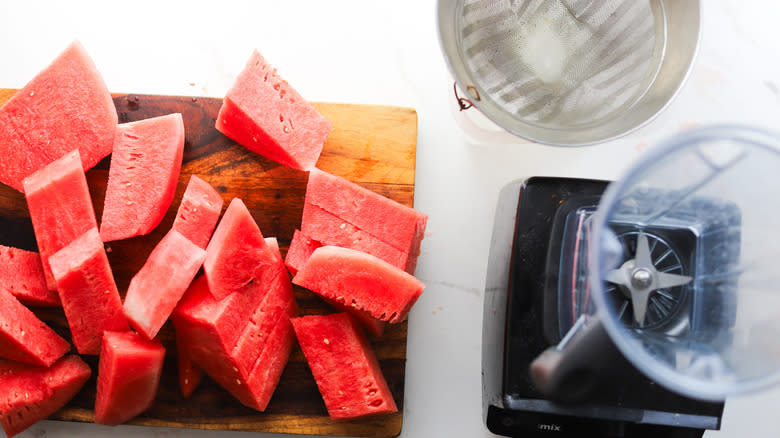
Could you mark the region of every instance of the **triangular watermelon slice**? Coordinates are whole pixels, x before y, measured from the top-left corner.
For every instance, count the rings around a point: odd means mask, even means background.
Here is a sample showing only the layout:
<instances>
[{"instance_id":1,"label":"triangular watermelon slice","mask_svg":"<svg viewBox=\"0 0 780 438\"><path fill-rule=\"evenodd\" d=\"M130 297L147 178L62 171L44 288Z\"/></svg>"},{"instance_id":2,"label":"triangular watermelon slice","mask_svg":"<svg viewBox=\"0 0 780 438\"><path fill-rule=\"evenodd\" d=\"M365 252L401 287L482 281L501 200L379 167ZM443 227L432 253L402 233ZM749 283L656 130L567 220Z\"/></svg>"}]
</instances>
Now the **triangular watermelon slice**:
<instances>
[{"instance_id":1,"label":"triangular watermelon slice","mask_svg":"<svg viewBox=\"0 0 780 438\"><path fill-rule=\"evenodd\" d=\"M123 305L125 316L136 331L148 339L153 339L165 323L178 302L189 286L200 268L207 253L176 230L171 230L156 246L141 269L131 280Z\"/></svg>"},{"instance_id":2,"label":"triangular watermelon slice","mask_svg":"<svg viewBox=\"0 0 780 438\"><path fill-rule=\"evenodd\" d=\"M424 289L424 284L410 274L372 255L351 249L333 246L324 246L316 249L308 261L291 282L320 294L324 297L367 312L379 320L395 323L405 320L409 311Z\"/></svg>"},{"instance_id":3,"label":"triangular watermelon slice","mask_svg":"<svg viewBox=\"0 0 780 438\"><path fill-rule=\"evenodd\" d=\"M98 424L117 425L132 419L150 408L157 393L165 354L165 349L159 340L150 341L133 332L105 332L99 360L94 422Z\"/></svg>"},{"instance_id":4,"label":"triangular watermelon slice","mask_svg":"<svg viewBox=\"0 0 780 438\"><path fill-rule=\"evenodd\" d=\"M123 124L117 126L100 229L101 236L104 241L115 241L149 233L160 223L173 200L181 167L185 137L183 121L181 114L176 113Z\"/></svg>"},{"instance_id":5,"label":"triangular watermelon slice","mask_svg":"<svg viewBox=\"0 0 780 438\"><path fill-rule=\"evenodd\" d=\"M50 64L0 108L0 181L22 192L24 178L76 148L79 149L84 171L90 169L111 152L118 118L113 100L100 74L82 45L76 41L69 46Z\"/></svg>"},{"instance_id":6,"label":"triangular watermelon slice","mask_svg":"<svg viewBox=\"0 0 780 438\"><path fill-rule=\"evenodd\" d=\"M74 150L51 163L24 179L25 195L49 290L57 290L49 264L49 257L97 225L93 206L78 150Z\"/></svg>"},{"instance_id":7,"label":"triangular watermelon slice","mask_svg":"<svg viewBox=\"0 0 780 438\"><path fill-rule=\"evenodd\" d=\"M285 265L293 276L303 267L310 257L313 252L323 244L313 239L296 229L294 232L288 251L285 258ZM379 337L384 333L385 323L375 318L366 312L333 300L323 297L324 300L338 311L350 313L368 332L374 336Z\"/></svg>"},{"instance_id":8,"label":"triangular watermelon slice","mask_svg":"<svg viewBox=\"0 0 780 438\"><path fill-rule=\"evenodd\" d=\"M91 368L76 355L67 355L56 362L50 367L37 367L9 361L0 361L0 423L9 438L21 432L40 420L44 420L67 404L82 388L91 375Z\"/></svg>"},{"instance_id":9,"label":"triangular watermelon slice","mask_svg":"<svg viewBox=\"0 0 780 438\"><path fill-rule=\"evenodd\" d=\"M203 266L209 289L216 299L220 300L233 293L242 291L254 283L264 283L263 277L272 269L272 260L266 256L268 249L260 229L243 202L238 198L234 198L229 205L217 227L207 248L207 254Z\"/></svg>"},{"instance_id":10,"label":"triangular watermelon slice","mask_svg":"<svg viewBox=\"0 0 780 438\"><path fill-rule=\"evenodd\" d=\"M301 225L301 232L324 245L332 245L354 249L371 254L405 271L409 263L409 253L403 251L344 220L311 203L304 203Z\"/></svg>"},{"instance_id":11,"label":"triangular watermelon slice","mask_svg":"<svg viewBox=\"0 0 780 438\"><path fill-rule=\"evenodd\" d=\"M43 322L31 311L19 302L15 297L5 290L0 289L0 357L6 358L39 366L49 366L66 353L70 349L70 345Z\"/></svg>"},{"instance_id":12,"label":"triangular watermelon slice","mask_svg":"<svg viewBox=\"0 0 780 438\"><path fill-rule=\"evenodd\" d=\"M9 292L26 305L33 306L60 306L60 299L56 292L51 290L47 287L40 256L37 252L28 251L16 248L0 245L0 288Z\"/></svg>"},{"instance_id":13,"label":"triangular watermelon slice","mask_svg":"<svg viewBox=\"0 0 780 438\"><path fill-rule=\"evenodd\" d=\"M327 315L310 315L291 319L301 349L308 363L324 401L330 417L335 420L346 420L396 412L397 408L375 355L365 336L350 316L345 313Z\"/></svg>"},{"instance_id":14,"label":"triangular watermelon slice","mask_svg":"<svg viewBox=\"0 0 780 438\"><path fill-rule=\"evenodd\" d=\"M80 354L96 354L100 352L102 338L104 331L126 331L130 329L123 312L121 300L103 244L96 228L93 228L50 257L50 262L65 315L72 334L73 342Z\"/></svg>"},{"instance_id":15,"label":"triangular watermelon slice","mask_svg":"<svg viewBox=\"0 0 780 438\"><path fill-rule=\"evenodd\" d=\"M345 222L410 255L416 260L427 223L427 215L376 193L346 179L314 168L309 175L304 203L316 206L339 218ZM407 269L407 272L413 273L414 269ZM318 237L308 233L313 239Z\"/></svg>"},{"instance_id":16,"label":"triangular watermelon slice","mask_svg":"<svg viewBox=\"0 0 780 438\"><path fill-rule=\"evenodd\" d=\"M251 150L279 163L295 169L306 170L314 168L332 124L304 99L301 95L279 76L274 68L255 50L225 97L216 122L216 129Z\"/></svg>"},{"instance_id":17,"label":"triangular watermelon slice","mask_svg":"<svg viewBox=\"0 0 780 438\"><path fill-rule=\"evenodd\" d=\"M209 184L195 175L192 175L185 191L172 227L186 237L195 244L204 249L207 247L219 218L224 201L218 192Z\"/></svg>"},{"instance_id":18,"label":"triangular watermelon slice","mask_svg":"<svg viewBox=\"0 0 780 438\"><path fill-rule=\"evenodd\" d=\"M178 341L196 364L244 405L260 411L265 409L284 369L295 338L289 323L289 317L295 315L297 310L288 274L285 269L275 239L267 239L265 256L273 268L274 275L264 275L264 282L253 283L240 293L234 293L220 301L216 301L212 293L208 291L208 284L204 277L197 279L182 299L173 316ZM233 304L237 300L245 301L248 296L262 297L261 302L252 307L238 307ZM229 306L234 310L228 314L224 311Z\"/></svg>"}]
</instances>

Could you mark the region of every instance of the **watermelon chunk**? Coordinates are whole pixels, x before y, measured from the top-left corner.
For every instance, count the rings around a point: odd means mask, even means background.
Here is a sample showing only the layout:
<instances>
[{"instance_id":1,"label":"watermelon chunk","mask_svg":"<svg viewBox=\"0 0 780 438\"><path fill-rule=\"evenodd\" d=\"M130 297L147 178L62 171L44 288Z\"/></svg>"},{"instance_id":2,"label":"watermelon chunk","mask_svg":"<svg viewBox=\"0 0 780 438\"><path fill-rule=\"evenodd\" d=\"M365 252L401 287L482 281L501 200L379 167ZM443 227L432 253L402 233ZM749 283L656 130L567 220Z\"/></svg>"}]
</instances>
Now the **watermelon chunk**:
<instances>
[{"instance_id":1,"label":"watermelon chunk","mask_svg":"<svg viewBox=\"0 0 780 438\"><path fill-rule=\"evenodd\" d=\"M162 327L191 283L205 259L205 251L175 230L171 230L156 246L141 269L131 280L124 304L124 314L134 329L148 339L153 339Z\"/></svg>"},{"instance_id":2,"label":"watermelon chunk","mask_svg":"<svg viewBox=\"0 0 780 438\"><path fill-rule=\"evenodd\" d=\"M404 252L417 256L427 222L427 215L378 194L338 176L314 168L310 173L305 196L305 202L316 206L332 214Z\"/></svg>"},{"instance_id":3,"label":"watermelon chunk","mask_svg":"<svg viewBox=\"0 0 780 438\"><path fill-rule=\"evenodd\" d=\"M235 293L218 302L208 290L208 283L203 276L195 281L176 308L173 318L179 340L192 360L219 384L225 388L244 405L260 411L265 409L280 378L294 342L294 338L288 317L295 315L297 310L288 274L285 270L275 239L267 239L266 257L272 258L275 275L266 275L262 283L254 283L241 293ZM263 299L253 307L237 307L229 316L224 311L232 301L243 298L249 294Z\"/></svg>"},{"instance_id":4,"label":"watermelon chunk","mask_svg":"<svg viewBox=\"0 0 780 438\"><path fill-rule=\"evenodd\" d=\"M218 301L234 292L240 292L255 283L264 283L263 276L271 271L273 260L266 256L268 249L263 236L258 226L243 202L238 198L234 198L229 205L208 245L206 258L203 265L210 291Z\"/></svg>"},{"instance_id":5,"label":"watermelon chunk","mask_svg":"<svg viewBox=\"0 0 780 438\"><path fill-rule=\"evenodd\" d=\"M176 113L123 124L117 126L100 230L103 241L115 241L149 233L159 224L167 211L174 197L182 162L184 143L184 126L181 114Z\"/></svg>"},{"instance_id":6,"label":"watermelon chunk","mask_svg":"<svg viewBox=\"0 0 780 438\"><path fill-rule=\"evenodd\" d=\"M301 232L324 245L331 245L354 249L371 254L405 271L410 260L409 254L385 242L320 208L312 204L304 204L301 226Z\"/></svg>"},{"instance_id":7,"label":"watermelon chunk","mask_svg":"<svg viewBox=\"0 0 780 438\"><path fill-rule=\"evenodd\" d=\"M294 232L292 239L285 258L285 264L289 272L294 276L298 271L306 262L316 248L322 246L322 244L308 236L304 235L300 230L296 229Z\"/></svg>"},{"instance_id":8,"label":"watermelon chunk","mask_svg":"<svg viewBox=\"0 0 780 438\"><path fill-rule=\"evenodd\" d=\"M264 297L262 288L256 287L250 288L244 293L231 295L219 301L215 299L208 288L208 283L204 275L195 279L178 304L171 316L173 322L179 334L180 338L208 340L211 344L208 348L215 351L231 351L236 344L252 313Z\"/></svg>"},{"instance_id":9,"label":"watermelon chunk","mask_svg":"<svg viewBox=\"0 0 780 438\"><path fill-rule=\"evenodd\" d=\"M74 150L24 179L24 187L26 199L49 290L57 290L49 264L49 257L91 229L97 227L95 214L78 150Z\"/></svg>"},{"instance_id":10,"label":"watermelon chunk","mask_svg":"<svg viewBox=\"0 0 780 438\"><path fill-rule=\"evenodd\" d=\"M275 69L255 50L225 97L216 122L216 128L225 135L251 150L279 163L295 169L306 170L314 168L332 124L313 107L294 89L278 75Z\"/></svg>"},{"instance_id":11,"label":"watermelon chunk","mask_svg":"<svg viewBox=\"0 0 780 438\"><path fill-rule=\"evenodd\" d=\"M323 297L322 297L324 301L333 307L338 312L345 312L351 315L367 332L376 337L381 337L383 334L386 326L385 322L377 319L367 312L347 305L341 302Z\"/></svg>"},{"instance_id":12,"label":"watermelon chunk","mask_svg":"<svg viewBox=\"0 0 780 438\"><path fill-rule=\"evenodd\" d=\"M0 181L22 192L24 178L78 147L84 171L92 168L102 159L111 153L115 129L118 118L112 98L100 74L84 48L79 42L75 41L69 46L47 67L37 75L0 108L0 170Z\"/></svg>"},{"instance_id":13,"label":"watermelon chunk","mask_svg":"<svg viewBox=\"0 0 780 438\"><path fill-rule=\"evenodd\" d=\"M297 315L297 308L289 276L283 265L276 238L266 238L270 251L269 255L275 259L274 265L275 275L266 277L267 281L259 286L267 290L262 301L249 320L231 354L235 358L240 368L248 374L251 370L261 352L258 346L263 346L268 335L279 322L282 316L291 317Z\"/></svg>"},{"instance_id":14,"label":"watermelon chunk","mask_svg":"<svg viewBox=\"0 0 780 438\"><path fill-rule=\"evenodd\" d=\"M73 342L80 354L99 354L104 331L128 331L129 327L122 309L122 304L102 241L96 228L93 228L50 257L50 262L66 318L72 334Z\"/></svg>"},{"instance_id":15,"label":"watermelon chunk","mask_svg":"<svg viewBox=\"0 0 780 438\"><path fill-rule=\"evenodd\" d=\"M366 311L379 320L395 323L403 321L424 289L424 284L408 273L374 256L356 250L332 246L324 246L315 250L309 260L293 279L293 283L311 290L324 297Z\"/></svg>"},{"instance_id":16,"label":"watermelon chunk","mask_svg":"<svg viewBox=\"0 0 780 438\"><path fill-rule=\"evenodd\" d=\"M153 403L158 387L164 361L165 349L158 340L149 341L132 332L108 332L104 335L98 368L97 387L94 422L98 424L117 425L125 422L148 410Z\"/></svg>"},{"instance_id":17,"label":"watermelon chunk","mask_svg":"<svg viewBox=\"0 0 780 438\"><path fill-rule=\"evenodd\" d=\"M60 359L49 367L39 367L8 361L0 361L0 423L9 438L23 431L35 423L48 417L63 407L79 392L91 375L91 368L76 355L69 355Z\"/></svg>"},{"instance_id":18,"label":"watermelon chunk","mask_svg":"<svg viewBox=\"0 0 780 438\"><path fill-rule=\"evenodd\" d=\"M335 420L347 420L364 417L397 412L397 408L372 348L352 318L346 312L328 315L311 315L291 319L292 324L302 351L308 363L324 401L330 417Z\"/></svg>"},{"instance_id":19,"label":"watermelon chunk","mask_svg":"<svg viewBox=\"0 0 780 438\"><path fill-rule=\"evenodd\" d=\"M43 322L32 312L23 305L11 294L4 290L0 289L0 356L9 359L34 365L49 366L70 350L70 345Z\"/></svg>"},{"instance_id":20,"label":"watermelon chunk","mask_svg":"<svg viewBox=\"0 0 780 438\"><path fill-rule=\"evenodd\" d=\"M176 330L177 364L179 385L181 393L184 398L188 398L200 384L204 375L203 370L193 362L186 347L185 339L180 336Z\"/></svg>"},{"instance_id":21,"label":"watermelon chunk","mask_svg":"<svg viewBox=\"0 0 780 438\"><path fill-rule=\"evenodd\" d=\"M192 175L190 179L177 212L172 228L179 232L201 248L206 248L219 218L223 204L223 199L213 187L196 175Z\"/></svg>"},{"instance_id":22,"label":"watermelon chunk","mask_svg":"<svg viewBox=\"0 0 780 438\"><path fill-rule=\"evenodd\" d=\"M48 290L39 253L0 245L0 283L0 290L4 290L9 292L22 302L30 306L58 306L60 301L56 291Z\"/></svg>"}]
</instances>

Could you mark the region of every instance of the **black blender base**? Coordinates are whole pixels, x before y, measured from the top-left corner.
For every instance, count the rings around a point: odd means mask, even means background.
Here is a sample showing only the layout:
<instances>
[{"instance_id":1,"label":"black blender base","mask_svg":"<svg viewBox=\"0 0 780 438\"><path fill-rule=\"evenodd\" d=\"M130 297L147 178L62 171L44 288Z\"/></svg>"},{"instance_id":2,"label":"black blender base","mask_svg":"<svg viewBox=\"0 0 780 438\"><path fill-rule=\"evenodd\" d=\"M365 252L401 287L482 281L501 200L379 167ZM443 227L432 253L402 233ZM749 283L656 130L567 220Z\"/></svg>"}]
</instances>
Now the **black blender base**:
<instances>
[{"instance_id":1,"label":"black blender base","mask_svg":"<svg viewBox=\"0 0 780 438\"><path fill-rule=\"evenodd\" d=\"M500 195L488 269L483 320L483 416L489 430L498 435L524 437L593 437L616 438L667 437L701 437L705 429L719 429L724 404L698 401L683 397L666 390L648 379L626 361L626 370L599 389L598 393L586 402L575 404L559 404L546 400L531 382L528 370L529 364L543 351L557 341L550 319L550 284L557 281L557 265L551 263L550 252L560 251L560 237L553 219L560 208L571 208L572 203L592 204L597 202L607 185L605 181L559 178L533 178L507 187Z\"/></svg>"},{"instance_id":2,"label":"black blender base","mask_svg":"<svg viewBox=\"0 0 780 438\"><path fill-rule=\"evenodd\" d=\"M642 438L702 438L705 429L684 428L680 427L584 418L567 415L559 415L534 412L506 410L491 405L488 410L486 425L491 432L498 435L521 438L614 438L619 437Z\"/></svg>"}]
</instances>

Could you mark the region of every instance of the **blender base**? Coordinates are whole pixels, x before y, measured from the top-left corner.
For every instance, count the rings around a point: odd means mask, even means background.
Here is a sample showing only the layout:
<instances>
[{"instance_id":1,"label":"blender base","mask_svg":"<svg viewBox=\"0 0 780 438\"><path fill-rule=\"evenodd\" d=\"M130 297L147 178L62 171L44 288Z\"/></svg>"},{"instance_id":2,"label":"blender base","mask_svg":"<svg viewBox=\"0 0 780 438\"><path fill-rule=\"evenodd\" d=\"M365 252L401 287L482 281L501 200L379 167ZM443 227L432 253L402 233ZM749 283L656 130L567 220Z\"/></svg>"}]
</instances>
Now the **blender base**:
<instances>
[{"instance_id":1,"label":"blender base","mask_svg":"<svg viewBox=\"0 0 780 438\"><path fill-rule=\"evenodd\" d=\"M596 394L585 402L570 404L555 403L544 398L531 382L528 367L535 357L558 340L551 336L551 318L557 318L557 313L550 310L559 298L549 285L557 280L559 266L548 253L561 249L560 227L553 227L553 219L560 208L579 204L584 207L595 206L608 183L604 181L562 178L536 178L507 185L500 195L490 254L483 315L483 345L482 364L483 416L489 431L503 436L546 437L590 436L609 438L638 437L701 437L705 429L719 429L724 405L690 399L668 391L647 378L625 360L620 372L599 388Z\"/></svg>"}]
</instances>

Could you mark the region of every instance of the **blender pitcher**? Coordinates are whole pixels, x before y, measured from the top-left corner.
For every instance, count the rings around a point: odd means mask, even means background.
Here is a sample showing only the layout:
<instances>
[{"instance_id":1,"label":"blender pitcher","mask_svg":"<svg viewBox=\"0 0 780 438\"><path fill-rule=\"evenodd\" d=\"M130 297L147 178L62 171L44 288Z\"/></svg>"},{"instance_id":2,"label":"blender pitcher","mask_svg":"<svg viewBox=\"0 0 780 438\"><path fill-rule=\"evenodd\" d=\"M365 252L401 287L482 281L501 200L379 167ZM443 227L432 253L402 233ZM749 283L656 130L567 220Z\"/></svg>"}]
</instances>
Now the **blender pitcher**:
<instances>
[{"instance_id":1,"label":"blender pitcher","mask_svg":"<svg viewBox=\"0 0 780 438\"><path fill-rule=\"evenodd\" d=\"M700 129L675 137L643 156L620 180L609 185L596 209L582 209L571 214L566 228L571 250L562 262L565 288L560 289L558 329L566 334L558 345L542 353L531 366L532 379L540 390L549 398L567 401L585 397L599 386L599 376L609 375L621 355L652 380L678 394L705 401L723 401L727 396L767 387L780 381L780 272L775 263L780 252L780 202L776 195L780 190L780 137L747 127L725 126Z\"/></svg>"}]
</instances>

